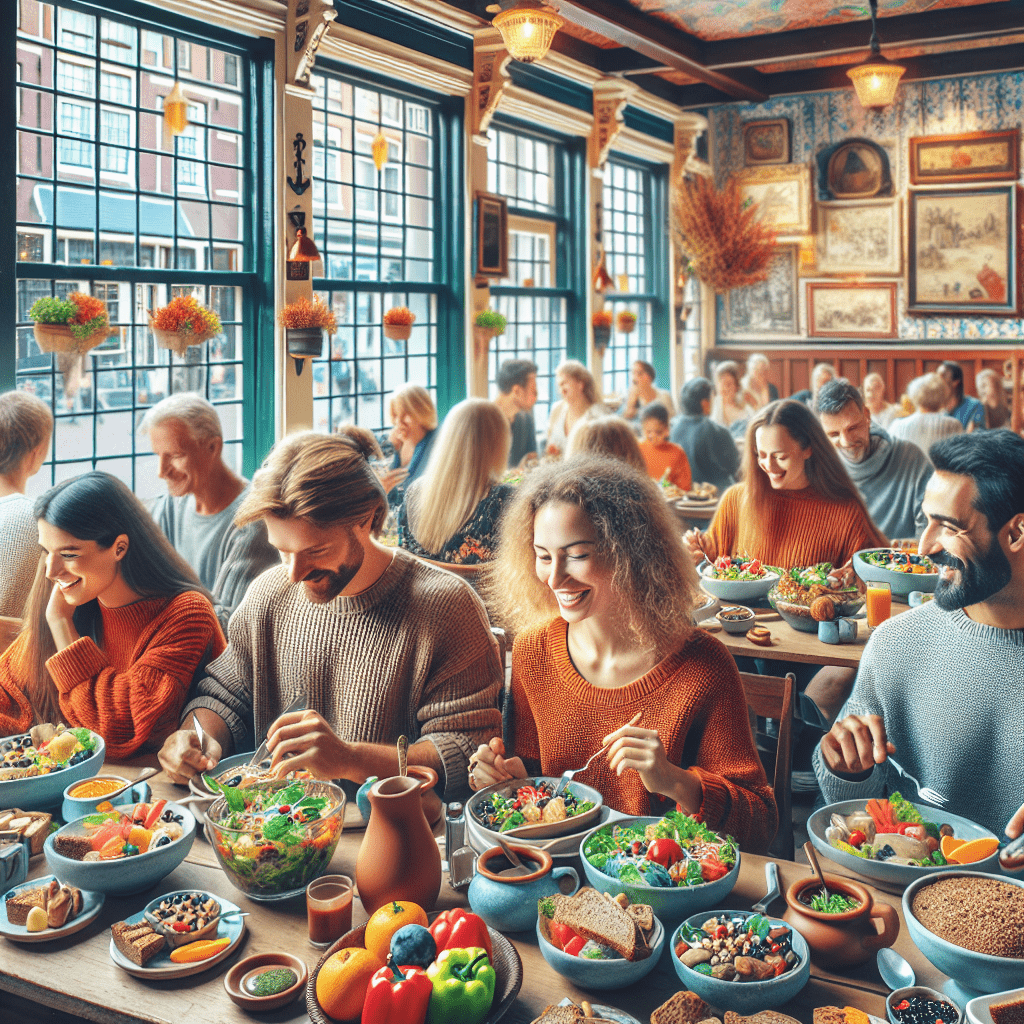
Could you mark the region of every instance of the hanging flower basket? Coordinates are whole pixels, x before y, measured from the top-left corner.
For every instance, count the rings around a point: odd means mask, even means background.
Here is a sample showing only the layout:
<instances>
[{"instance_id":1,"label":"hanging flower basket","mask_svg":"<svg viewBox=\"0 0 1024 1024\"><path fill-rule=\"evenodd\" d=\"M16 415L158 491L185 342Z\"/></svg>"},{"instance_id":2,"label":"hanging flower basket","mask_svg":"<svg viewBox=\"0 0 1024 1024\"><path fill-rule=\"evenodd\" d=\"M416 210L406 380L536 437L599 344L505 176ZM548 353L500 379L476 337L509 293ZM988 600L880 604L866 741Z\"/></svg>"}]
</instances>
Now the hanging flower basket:
<instances>
[{"instance_id":1,"label":"hanging flower basket","mask_svg":"<svg viewBox=\"0 0 1024 1024\"><path fill-rule=\"evenodd\" d=\"M305 295L282 308L278 315L278 320L285 329L286 350L295 360L296 375L301 375L304 359L321 358L324 332L334 333L337 328L336 318L332 309L318 296L314 296L312 303Z\"/></svg>"},{"instance_id":2,"label":"hanging flower basket","mask_svg":"<svg viewBox=\"0 0 1024 1024\"><path fill-rule=\"evenodd\" d=\"M320 358L323 350L324 336L324 329L316 327L309 328L287 329L285 333L287 350L289 355L295 358Z\"/></svg>"},{"instance_id":3,"label":"hanging flower basket","mask_svg":"<svg viewBox=\"0 0 1024 1024\"><path fill-rule=\"evenodd\" d=\"M34 336L42 353L62 352L84 354L103 342L106 338L117 334L119 329L108 325L82 338L75 337L70 326L63 324L51 324L36 322L33 326Z\"/></svg>"},{"instance_id":4,"label":"hanging flower basket","mask_svg":"<svg viewBox=\"0 0 1024 1024\"><path fill-rule=\"evenodd\" d=\"M617 321L617 327L619 332L625 334L632 333L636 327L637 323L637 318L635 314L626 310L618 312Z\"/></svg>"},{"instance_id":5,"label":"hanging flower basket","mask_svg":"<svg viewBox=\"0 0 1024 1024\"><path fill-rule=\"evenodd\" d=\"M406 306L393 307L386 311L383 317L383 332L385 337L391 340L406 341L411 337L412 326L416 318L415 314Z\"/></svg>"},{"instance_id":6,"label":"hanging flower basket","mask_svg":"<svg viewBox=\"0 0 1024 1024\"><path fill-rule=\"evenodd\" d=\"M30 309L28 315L34 322L34 334L41 352L66 352L83 354L94 348L109 336L117 334L119 329L110 325L106 305L104 301L87 294L75 292L63 299L48 297L38 299Z\"/></svg>"},{"instance_id":7,"label":"hanging flower basket","mask_svg":"<svg viewBox=\"0 0 1024 1024\"><path fill-rule=\"evenodd\" d=\"M159 346L173 351L180 356L184 356L188 348L215 337L222 332L222 325L216 313L200 304L193 296L177 296L166 306L150 312L149 326Z\"/></svg>"},{"instance_id":8,"label":"hanging flower basket","mask_svg":"<svg viewBox=\"0 0 1024 1024\"><path fill-rule=\"evenodd\" d=\"M405 341L411 337L412 328L412 324L393 324L383 323L383 330L384 336L390 340Z\"/></svg>"}]
</instances>

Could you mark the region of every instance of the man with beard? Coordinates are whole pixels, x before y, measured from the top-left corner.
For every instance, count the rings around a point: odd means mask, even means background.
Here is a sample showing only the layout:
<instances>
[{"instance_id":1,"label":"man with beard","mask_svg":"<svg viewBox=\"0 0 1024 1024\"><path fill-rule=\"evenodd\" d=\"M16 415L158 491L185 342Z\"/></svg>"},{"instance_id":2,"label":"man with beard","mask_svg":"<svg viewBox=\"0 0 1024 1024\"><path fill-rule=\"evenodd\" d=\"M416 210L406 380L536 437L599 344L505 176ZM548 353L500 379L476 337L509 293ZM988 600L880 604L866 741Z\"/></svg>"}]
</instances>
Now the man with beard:
<instances>
[{"instance_id":1,"label":"man with beard","mask_svg":"<svg viewBox=\"0 0 1024 1024\"><path fill-rule=\"evenodd\" d=\"M373 437L360 427L346 427L333 436L306 433L282 439L267 457L235 519L240 525L262 520L284 563L256 579L230 621L228 650L210 664L194 698L184 709L181 729L166 740L159 758L172 781L183 783L196 773L211 770L223 755L250 749L267 733L275 769L287 757L287 770L305 768L317 777L361 783L368 777L397 774L396 739L409 736L409 762L434 768L449 795L464 790L469 755L501 726L497 703L503 672L482 602L466 584L451 573L429 567L398 548L388 548L378 541L388 511L385 493L368 460L382 455ZM300 694L310 710L280 714ZM194 712L207 737L204 751L191 725Z\"/></svg>"},{"instance_id":2,"label":"man with beard","mask_svg":"<svg viewBox=\"0 0 1024 1024\"><path fill-rule=\"evenodd\" d=\"M945 810L968 817L994 832L1017 837L1024 829L1024 766L1020 754L1024 723L1024 440L1007 430L954 436L933 445L930 454L935 470L926 490L924 508L928 522L919 549L941 567L933 602L885 621L871 636L861 661L854 689L839 718L815 752L815 770L826 802L882 797L898 789L914 800L915 790L887 762L890 753L925 787L930 787L949 798Z\"/></svg>"}]
</instances>

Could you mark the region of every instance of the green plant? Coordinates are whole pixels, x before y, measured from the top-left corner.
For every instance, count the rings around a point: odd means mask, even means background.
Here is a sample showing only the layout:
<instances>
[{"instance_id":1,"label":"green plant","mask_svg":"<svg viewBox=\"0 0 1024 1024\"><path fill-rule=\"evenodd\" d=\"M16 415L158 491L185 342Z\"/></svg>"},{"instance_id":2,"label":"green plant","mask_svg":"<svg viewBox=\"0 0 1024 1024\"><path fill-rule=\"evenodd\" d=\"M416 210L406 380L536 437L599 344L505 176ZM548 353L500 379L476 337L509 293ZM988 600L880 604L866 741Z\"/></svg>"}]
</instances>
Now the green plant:
<instances>
[{"instance_id":1,"label":"green plant","mask_svg":"<svg viewBox=\"0 0 1024 1024\"><path fill-rule=\"evenodd\" d=\"M109 325L105 302L95 297L81 292L72 292L64 299L48 297L38 299L29 310L29 317L36 322L50 324L60 324L69 326L72 336L80 340L86 339Z\"/></svg>"},{"instance_id":2,"label":"green plant","mask_svg":"<svg viewBox=\"0 0 1024 1024\"><path fill-rule=\"evenodd\" d=\"M66 299L60 299L53 297L44 297L36 300L30 309L28 315L31 320L42 323L53 324L65 324L74 318L77 313L77 308L74 303Z\"/></svg>"},{"instance_id":3,"label":"green plant","mask_svg":"<svg viewBox=\"0 0 1024 1024\"><path fill-rule=\"evenodd\" d=\"M477 313L474 321L475 326L492 330L499 335L504 333L507 327L507 321L506 317L496 311L489 309L484 309Z\"/></svg>"}]
</instances>

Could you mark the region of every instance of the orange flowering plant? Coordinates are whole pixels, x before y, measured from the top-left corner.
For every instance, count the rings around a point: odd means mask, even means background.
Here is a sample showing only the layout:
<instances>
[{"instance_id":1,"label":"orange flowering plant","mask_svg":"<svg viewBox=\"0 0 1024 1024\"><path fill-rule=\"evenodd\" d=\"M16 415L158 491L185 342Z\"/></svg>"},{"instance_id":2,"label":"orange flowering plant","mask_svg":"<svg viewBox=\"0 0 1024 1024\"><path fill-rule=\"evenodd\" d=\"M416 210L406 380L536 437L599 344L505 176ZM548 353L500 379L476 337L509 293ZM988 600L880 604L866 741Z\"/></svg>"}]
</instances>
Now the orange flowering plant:
<instances>
[{"instance_id":1,"label":"orange flowering plant","mask_svg":"<svg viewBox=\"0 0 1024 1024\"><path fill-rule=\"evenodd\" d=\"M594 312L592 316L592 325L596 328L600 327L609 328L612 326L613 316L610 311L602 310Z\"/></svg>"},{"instance_id":2,"label":"orange flowering plant","mask_svg":"<svg viewBox=\"0 0 1024 1024\"><path fill-rule=\"evenodd\" d=\"M326 330L332 333L336 330L336 318L332 309L318 296L314 296L312 303L305 295L282 308L278 315L279 322L288 330L300 330L317 329Z\"/></svg>"},{"instance_id":3,"label":"orange flowering plant","mask_svg":"<svg viewBox=\"0 0 1024 1024\"><path fill-rule=\"evenodd\" d=\"M67 325L75 339L83 340L108 327L109 321L105 301L82 292L72 292L64 299L49 297L38 299L29 310L28 317L38 323Z\"/></svg>"},{"instance_id":4,"label":"orange flowering plant","mask_svg":"<svg viewBox=\"0 0 1024 1024\"><path fill-rule=\"evenodd\" d=\"M393 325L409 326L414 323L416 316L408 307L402 306L391 308L384 313L383 320L384 324Z\"/></svg>"},{"instance_id":5,"label":"orange flowering plant","mask_svg":"<svg viewBox=\"0 0 1024 1024\"><path fill-rule=\"evenodd\" d=\"M183 335L189 335L191 343L195 344L213 337L222 332L222 325L216 313L200 304L194 296L179 296L172 299L169 304L151 313L150 324L152 329Z\"/></svg>"}]
</instances>

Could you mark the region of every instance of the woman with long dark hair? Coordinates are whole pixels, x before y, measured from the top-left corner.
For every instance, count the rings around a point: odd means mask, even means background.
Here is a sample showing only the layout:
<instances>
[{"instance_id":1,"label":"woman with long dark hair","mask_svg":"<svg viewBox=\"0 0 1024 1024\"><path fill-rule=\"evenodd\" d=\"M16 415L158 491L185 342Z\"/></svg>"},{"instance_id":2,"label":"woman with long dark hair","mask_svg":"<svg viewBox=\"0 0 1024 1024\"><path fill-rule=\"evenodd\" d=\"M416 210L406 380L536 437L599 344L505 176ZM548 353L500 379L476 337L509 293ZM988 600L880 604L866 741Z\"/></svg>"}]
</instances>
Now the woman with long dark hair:
<instances>
[{"instance_id":1,"label":"woman with long dark hair","mask_svg":"<svg viewBox=\"0 0 1024 1024\"><path fill-rule=\"evenodd\" d=\"M42 551L21 634L0 658L0 735L26 731L34 722L58 722L90 728L104 737L109 757L128 757L144 747L156 747L176 728L181 707L196 674L224 650L225 641L208 594L191 569L169 544L142 504L125 484L108 474L94 471L57 485L39 498L34 506Z\"/></svg>"}]
</instances>

